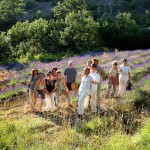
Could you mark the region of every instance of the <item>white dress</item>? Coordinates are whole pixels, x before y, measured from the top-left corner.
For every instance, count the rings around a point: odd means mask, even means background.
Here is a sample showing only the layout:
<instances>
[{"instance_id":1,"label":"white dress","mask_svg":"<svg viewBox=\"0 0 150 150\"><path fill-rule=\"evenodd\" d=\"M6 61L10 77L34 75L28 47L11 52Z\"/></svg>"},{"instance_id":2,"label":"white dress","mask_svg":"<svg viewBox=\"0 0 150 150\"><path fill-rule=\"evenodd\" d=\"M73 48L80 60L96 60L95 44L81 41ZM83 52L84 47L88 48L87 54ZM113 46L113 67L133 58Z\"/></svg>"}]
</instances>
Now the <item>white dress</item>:
<instances>
[{"instance_id":1,"label":"white dress","mask_svg":"<svg viewBox=\"0 0 150 150\"><path fill-rule=\"evenodd\" d=\"M120 71L119 78L119 94L120 96L124 96L126 91L127 83L129 79L129 77L128 73L132 72L131 71L130 66L128 66L120 65L121 73Z\"/></svg>"},{"instance_id":2,"label":"white dress","mask_svg":"<svg viewBox=\"0 0 150 150\"><path fill-rule=\"evenodd\" d=\"M84 113L84 101L87 96L91 95L92 81L92 80L91 76L88 75L87 77L83 76L81 82L79 89L78 96L79 94L78 107L78 114L79 114L83 115Z\"/></svg>"}]
</instances>

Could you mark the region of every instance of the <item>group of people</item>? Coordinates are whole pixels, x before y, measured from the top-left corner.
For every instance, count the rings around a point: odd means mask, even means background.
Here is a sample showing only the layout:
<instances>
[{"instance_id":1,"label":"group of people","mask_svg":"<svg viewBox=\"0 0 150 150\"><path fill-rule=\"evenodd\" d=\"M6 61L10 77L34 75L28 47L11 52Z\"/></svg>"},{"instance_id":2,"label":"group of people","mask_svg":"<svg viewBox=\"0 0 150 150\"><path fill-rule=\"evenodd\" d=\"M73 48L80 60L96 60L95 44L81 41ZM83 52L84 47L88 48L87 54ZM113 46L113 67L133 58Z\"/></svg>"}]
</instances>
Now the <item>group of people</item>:
<instances>
[{"instance_id":1,"label":"group of people","mask_svg":"<svg viewBox=\"0 0 150 150\"><path fill-rule=\"evenodd\" d=\"M64 95L68 101L68 105L71 105L70 100L70 93L73 89L73 84L77 85L76 82L77 71L76 70L73 66L73 62L69 60L68 64L68 68L65 69L63 75L62 74L60 70L59 71L57 67L53 67L52 70L47 73L46 78L44 73L39 73L37 68L33 68L31 78L30 76L29 85L29 92L31 107L31 112L35 112L42 113L42 109L43 103L46 98L48 98L46 102L46 111L49 111L53 105L57 108L59 104L60 96ZM83 73L81 78L81 82L79 87L76 91L78 95L78 115L80 119L84 113L85 108L84 103L87 98L89 103L91 107L91 111L92 113L96 113L98 112L100 108L101 90L102 81L103 79L106 75L104 70L99 64L99 62L97 58L88 61L86 66L83 70ZM109 72L107 88L105 98L111 97L121 97L125 95L127 85L130 80L130 71L131 73L130 67L127 63L127 59L123 59L122 61L122 65L118 66L118 63L115 61L112 62L112 67ZM37 105L37 99L39 99L38 106ZM117 87L119 87L119 90L117 90Z\"/></svg>"}]
</instances>

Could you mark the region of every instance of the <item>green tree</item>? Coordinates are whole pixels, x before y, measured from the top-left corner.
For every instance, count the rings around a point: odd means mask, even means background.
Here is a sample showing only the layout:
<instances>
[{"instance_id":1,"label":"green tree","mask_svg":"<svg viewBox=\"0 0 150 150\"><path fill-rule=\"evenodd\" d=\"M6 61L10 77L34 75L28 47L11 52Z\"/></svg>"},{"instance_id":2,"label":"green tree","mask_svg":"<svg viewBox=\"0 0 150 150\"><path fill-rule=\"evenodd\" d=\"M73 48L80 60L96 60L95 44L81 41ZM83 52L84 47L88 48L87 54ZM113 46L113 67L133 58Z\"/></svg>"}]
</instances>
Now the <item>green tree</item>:
<instances>
[{"instance_id":1,"label":"green tree","mask_svg":"<svg viewBox=\"0 0 150 150\"><path fill-rule=\"evenodd\" d=\"M135 49L133 48L139 48L135 45L139 45L136 43L140 42L140 38L141 34L140 27L136 24L135 20L132 19L132 17L131 13L121 13L117 15L115 19L114 26L115 33L114 36L114 44L118 46L117 48L123 48L121 49L125 48L127 49L131 48Z\"/></svg>"},{"instance_id":2,"label":"green tree","mask_svg":"<svg viewBox=\"0 0 150 150\"><path fill-rule=\"evenodd\" d=\"M54 7L54 16L58 19L65 19L66 15L71 12L78 12L80 10L86 10L87 8L87 3L86 5L85 0L64 0L64 2L60 3L59 1L57 5L57 6Z\"/></svg>"},{"instance_id":3,"label":"green tree","mask_svg":"<svg viewBox=\"0 0 150 150\"><path fill-rule=\"evenodd\" d=\"M0 63L8 61L11 55L11 51L10 46L9 38L7 37L5 32L1 32L0 35Z\"/></svg>"},{"instance_id":4,"label":"green tree","mask_svg":"<svg viewBox=\"0 0 150 150\"><path fill-rule=\"evenodd\" d=\"M14 47L19 44L19 43L24 41L24 42L28 41L29 35L28 33L29 23L30 25L29 21L26 21L22 23L21 22L17 22L11 29L9 29L7 34L10 39L10 42L13 47Z\"/></svg>"},{"instance_id":5,"label":"green tree","mask_svg":"<svg viewBox=\"0 0 150 150\"><path fill-rule=\"evenodd\" d=\"M70 12L70 13L66 15L65 22L67 27L65 28L63 32L61 32L61 43L71 49L76 50L79 52L82 50L89 50L95 47L96 47L97 41L97 35L98 23L94 22L94 21L89 12L85 10L81 11L75 12ZM100 40L99 42L101 42Z\"/></svg>"},{"instance_id":6,"label":"green tree","mask_svg":"<svg viewBox=\"0 0 150 150\"><path fill-rule=\"evenodd\" d=\"M0 19L1 25L0 27L7 28L4 26L10 26L14 23L15 23L18 18L23 16L25 12L24 10L25 8L25 0L4 0L0 1Z\"/></svg>"}]
</instances>

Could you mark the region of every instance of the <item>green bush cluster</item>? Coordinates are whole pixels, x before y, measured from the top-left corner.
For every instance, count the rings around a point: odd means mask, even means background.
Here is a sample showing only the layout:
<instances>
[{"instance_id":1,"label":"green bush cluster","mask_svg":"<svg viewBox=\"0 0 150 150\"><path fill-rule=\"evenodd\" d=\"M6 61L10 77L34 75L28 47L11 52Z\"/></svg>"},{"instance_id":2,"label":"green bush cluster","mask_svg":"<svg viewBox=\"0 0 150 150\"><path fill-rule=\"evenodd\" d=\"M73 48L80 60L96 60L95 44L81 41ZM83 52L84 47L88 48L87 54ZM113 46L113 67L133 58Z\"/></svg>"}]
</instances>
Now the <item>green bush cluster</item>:
<instances>
[{"instance_id":1,"label":"green bush cluster","mask_svg":"<svg viewBox=\"0 0 150 150\"><path fill-rule=\"evenodd\" d=\"M27 21L23 22L18 22L11 27L7 32L7 34L1 33L0 37L2 40L0 50L2 53L2 61L9 57L8 62L12 57L13 60L26 61L34 60L51 61L55 59L55 58L60 59L60 53L62 57L69 53L74 54L78 53L79 54L83 53L83 51L90 51L96 49L103 49L103 47L112 48L125 49L150 48L150 29L148 28L150 24L150 14L148 9L145 13L147 17L145 25L137 24L134 14L131 10L136 9L137 7L137 1L135 0L129 5L124 1L120 2L114 1L111 6L105 5L107 4L103 2L98 5L93 5L89 3L84 0L80 1L81 0L65 0L62 2L58 2L58 3L51 12L53 19L47 20L41 18L45 18L41 10L38 10L35 15L36 19L32 22ZM23 0L18 0L15 3L14 13L16 18L24 14L24 5ZM0 1L0 14L2 14L5 2L5 0ZM35 1L28 1L28 3L35 3ZM95 17L93 14L93 12L98 13ZM116 11L121 9L120 13L116 13ZM0 19L6 16L0 15ZM124 9L126 5L129 9ZM120 5L124 7L120 8ZM146 4L148 2L144 1ZM11 4L12 0L10 0Z\"/></svg>"}]
</instances>

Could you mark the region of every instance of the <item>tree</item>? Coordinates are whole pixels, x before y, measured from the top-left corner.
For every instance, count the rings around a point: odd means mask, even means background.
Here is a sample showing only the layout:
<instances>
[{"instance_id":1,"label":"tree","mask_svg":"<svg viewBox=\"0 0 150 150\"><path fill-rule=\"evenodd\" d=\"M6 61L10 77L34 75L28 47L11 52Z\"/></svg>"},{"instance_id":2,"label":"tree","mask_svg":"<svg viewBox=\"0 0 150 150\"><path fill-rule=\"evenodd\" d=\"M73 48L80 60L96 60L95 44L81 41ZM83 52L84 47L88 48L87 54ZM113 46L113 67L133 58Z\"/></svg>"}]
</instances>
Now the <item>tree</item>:
<instances>
[{"instance_id":1,"label":"tree","mask_svg":"<svg viewBox=\"0 0 150 150\"><path fill-rule=\"evenodd\" d=\"M24 41L25 43L28 39L29 37L28 31L29 25L30 24L29 21L26 21L22 23L21 22L17 22L12 28L8 30L8 34L7 34L10 39L11 45L14 47L19 44L19 43Z\"/></svg>"},{"instance_id":2,"label":"tree","mask_svg":"<svg viewBox=\"0 0 150 150\"><path fill-rule=\"evenodd\" d=\"M7 37L5 32L1 32L0 35L0 61L1 63L4 62L8 61L10 56L11 56L11 51L10 47L9 38Z\"/></svg>"},{"instance_id":3,"label":"tree","mask_svg":"<svg viewBox=\"0 0 150 150\"><path fill-rule=\"evenodd\" d=\"M65 19L66 15L71 12L78 12L80 10L86 10L87 8L87 3L86 5L85 0L63 0L65 1L61 3L59 2L58 1L58 5L54 7L54 16L58 19Z\"/></svg>"},{"instance_id":4,"label":"tree","mask_svg":"<svg viewBox=\"0 0 150 150\"><path fill-rule=\"evenodd\" d=\"M69 49L76 50L79 52L81 52L81 50L89 50L95 47L96 47L97 41L97 34L98 24L95 22L94 21L89 12L85 10L81 10L83 11L74 12L70 12L70 13L66 15L65 22L67 27L65 28L63 32L61 32L61 43L69 48ZM100 40L99 42L101 42Z\"/></svg>"},{"instance_id":5,"label":"tree","mask_svg":"<svg viewBox=\"0 0 150 150\"><path fill-rule=\"evenodd\" d=\"M1 1L0 2L0 19L1 25L0 27L6 28L6 26L10 26L17 21L18 18L23 16L25 12L24 10L25 8L25 0L3 0Z\"/></svg>"}]
</instances>

